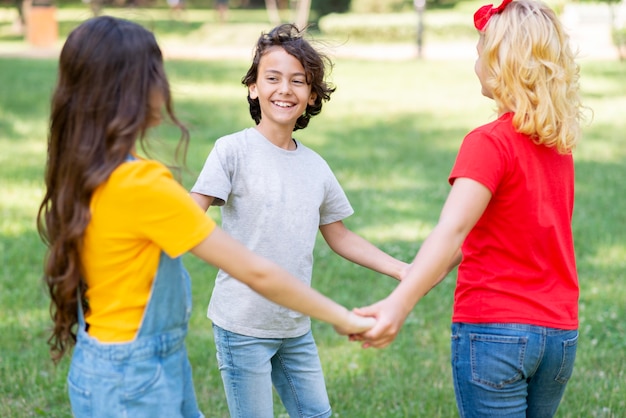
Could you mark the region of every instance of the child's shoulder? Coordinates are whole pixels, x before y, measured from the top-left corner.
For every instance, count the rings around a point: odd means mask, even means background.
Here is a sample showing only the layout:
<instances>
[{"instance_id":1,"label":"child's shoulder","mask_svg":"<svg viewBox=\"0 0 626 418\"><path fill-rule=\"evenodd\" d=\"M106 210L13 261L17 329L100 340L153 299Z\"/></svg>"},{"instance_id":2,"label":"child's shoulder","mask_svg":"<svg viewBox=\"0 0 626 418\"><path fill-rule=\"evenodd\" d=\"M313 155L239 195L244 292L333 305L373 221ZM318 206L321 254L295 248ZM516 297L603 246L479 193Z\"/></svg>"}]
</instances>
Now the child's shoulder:
<instances>
[{"instance_id":1,"label":"child's shoulder","mask_svg":"<svg viewBox=\"0 0 626 418\"><path fill-rule=\"evenodd\" d=\"M314 167L315 166L324 168L324 169L332 171L330 165L326 160L320 153L313 149L303 144L299 141L297 141L298 152L301 157L309 161L309 165Z\"/></svg>"},{"instance_id":2,"label":"child's shoulder","mask_svg":"<svg viewBox=\"0 0 626 418\"><path fill-rule=\"evenodd\" d=\"M265 139L259 131L254 128L250 127L219 137L215 142L215 146L230 147L236 147L249 146L249 145L265 141Z\"/></svg>"},{"instance_id":3,"label":"child's shoulder","mask_svg":"<svg viewBox=\"0 0 626 418\"><path fill-rule=\"evenodd\" d=\"M512 113L506 113L492 121L479 126L470 131L467 135L468 138L493 138L491 139L503 138L514 132L514 129L512 121L513 115Z\"/></svg>"},{"instance_id":4,"label":"child's shoulder","mask_svg":"<svg viewBox=\"0 0 626 418\"><path fill-rule=\"evenodd\" d=\"M216 140L216 143L228 143L241 140L244 140L250 136L251 132L250 131L254 128L245 128L245 129L227 134L220 137Z\"/></svg>"},{"instance_id":5,"label":"child's shoulder","mask_svg":"<svg viewBox=\"0 0 626 418\"><path fill-rule=\"evenodd\" d=\"M153 182L160 178L174 179L170 170L160 161L148 159L139 158L134 160L126 162L117 167L111 175L109 180L115 182L125 185L128 187L137 184L143 184Z\"/></svg>"}]
</instances>

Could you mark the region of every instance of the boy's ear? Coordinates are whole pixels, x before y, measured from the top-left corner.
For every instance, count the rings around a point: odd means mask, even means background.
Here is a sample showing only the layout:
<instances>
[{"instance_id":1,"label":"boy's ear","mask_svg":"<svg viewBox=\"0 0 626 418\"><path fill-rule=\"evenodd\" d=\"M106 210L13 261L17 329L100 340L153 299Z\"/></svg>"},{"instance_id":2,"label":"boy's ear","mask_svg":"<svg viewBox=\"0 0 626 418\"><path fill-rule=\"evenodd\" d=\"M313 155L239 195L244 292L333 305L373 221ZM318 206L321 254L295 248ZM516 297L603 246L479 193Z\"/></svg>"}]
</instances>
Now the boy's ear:
<instances>
[{"instance_id":1,"label":"boy's ear","mask_svg":"<svg viewBox=\"0 0 626 418\"><path fill-rule=\"evenodd\" d=\"M314 92L312 92L309 98L308 103L311 107L312 106L314 105L317 98L317 94Z\"/></svg>"},{"instance_id":2,"label":"boy's ear","mask_svg":"<svg viewBox=\"0 0 626 418\"><path fill-rule=\"evenodd\" d=\"M249 96L249 97L254 100L254 99L258 99L258 94L256 86L256 84L254 83L248 86Z\"/></svg>"}]
</instances>

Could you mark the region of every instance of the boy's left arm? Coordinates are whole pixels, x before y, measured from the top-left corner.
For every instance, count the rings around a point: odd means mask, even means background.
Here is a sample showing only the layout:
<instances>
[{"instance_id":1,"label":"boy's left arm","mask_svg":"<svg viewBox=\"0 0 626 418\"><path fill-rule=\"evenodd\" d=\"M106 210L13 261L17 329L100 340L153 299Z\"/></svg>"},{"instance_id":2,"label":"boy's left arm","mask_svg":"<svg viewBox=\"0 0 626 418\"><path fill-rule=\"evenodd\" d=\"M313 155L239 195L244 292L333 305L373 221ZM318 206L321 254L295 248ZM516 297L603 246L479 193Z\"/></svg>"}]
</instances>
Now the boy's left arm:
<instances>
[{"instance_id":1,"label":"boy's left arm","mask_svg":"<svg viewBox=\"0 0 626 418\"><path fill-rule=\"evenodd\" d=\"M339 255L350 261L380 273L394 278L401 281L409 267L409 264L396 259L378 248L364 238L349 230L342 221L337 221L332 223L320 226L320 231L325 240L332 250Z\"/></svg>"}]
</instances>

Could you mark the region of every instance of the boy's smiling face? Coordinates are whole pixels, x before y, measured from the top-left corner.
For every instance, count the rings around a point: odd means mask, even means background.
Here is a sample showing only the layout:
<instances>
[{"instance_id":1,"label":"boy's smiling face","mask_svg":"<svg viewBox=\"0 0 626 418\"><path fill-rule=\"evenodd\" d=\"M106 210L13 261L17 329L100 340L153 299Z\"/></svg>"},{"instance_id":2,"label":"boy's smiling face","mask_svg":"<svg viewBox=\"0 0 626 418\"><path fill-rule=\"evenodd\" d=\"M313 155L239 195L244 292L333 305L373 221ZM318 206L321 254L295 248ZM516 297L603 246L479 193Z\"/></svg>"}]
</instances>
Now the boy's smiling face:
<instances>
[{"instance_id":1,"label":"boy's smiling face","mask_svg":"<svg viewBox=\"0 0 626 418\"><path fill-rule=\"evenodd\" d=\"M260 58L257 81L249 86L249 94L251 99L259 99L262 117L258 128L265 128L269 125L280 125L292 132L298 118L305 112L307 106L315 103L315 93L311 93L311 86L307 82L306 74L304 68L298 59L287 53L282 47L272 47Z\"/></svg>"}]
</instances>

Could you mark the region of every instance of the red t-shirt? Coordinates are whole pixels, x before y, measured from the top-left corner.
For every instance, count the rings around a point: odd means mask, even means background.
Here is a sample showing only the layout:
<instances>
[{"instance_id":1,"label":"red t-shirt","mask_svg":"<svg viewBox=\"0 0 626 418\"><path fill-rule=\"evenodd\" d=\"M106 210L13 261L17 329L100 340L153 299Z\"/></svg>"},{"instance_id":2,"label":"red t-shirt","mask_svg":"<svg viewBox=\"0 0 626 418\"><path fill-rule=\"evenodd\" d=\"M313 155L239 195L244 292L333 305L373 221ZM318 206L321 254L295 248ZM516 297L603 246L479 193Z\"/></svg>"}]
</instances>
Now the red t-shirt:
<instances>
[{"instance_id":1,"label":"red t-shirt","mask_svg":"<svg viewBox=\"0 0 626 418\"><path fill-rule=\"evenodd\" d=\"M459 267L454 306L453 321L473 323L519 323L564 329L578 329L578 300L579 292L571 225L574 197L574 169L572 156L559 154L556 149L536 144L527 136L515 132L512 123L512 114L508 112L495 121L473 130L464 139L449 178L451 184L459 177L469 178L479 182L491 191L492 197L486 209L462 245L463 259Z\"/></svg>"}]
</instances>

